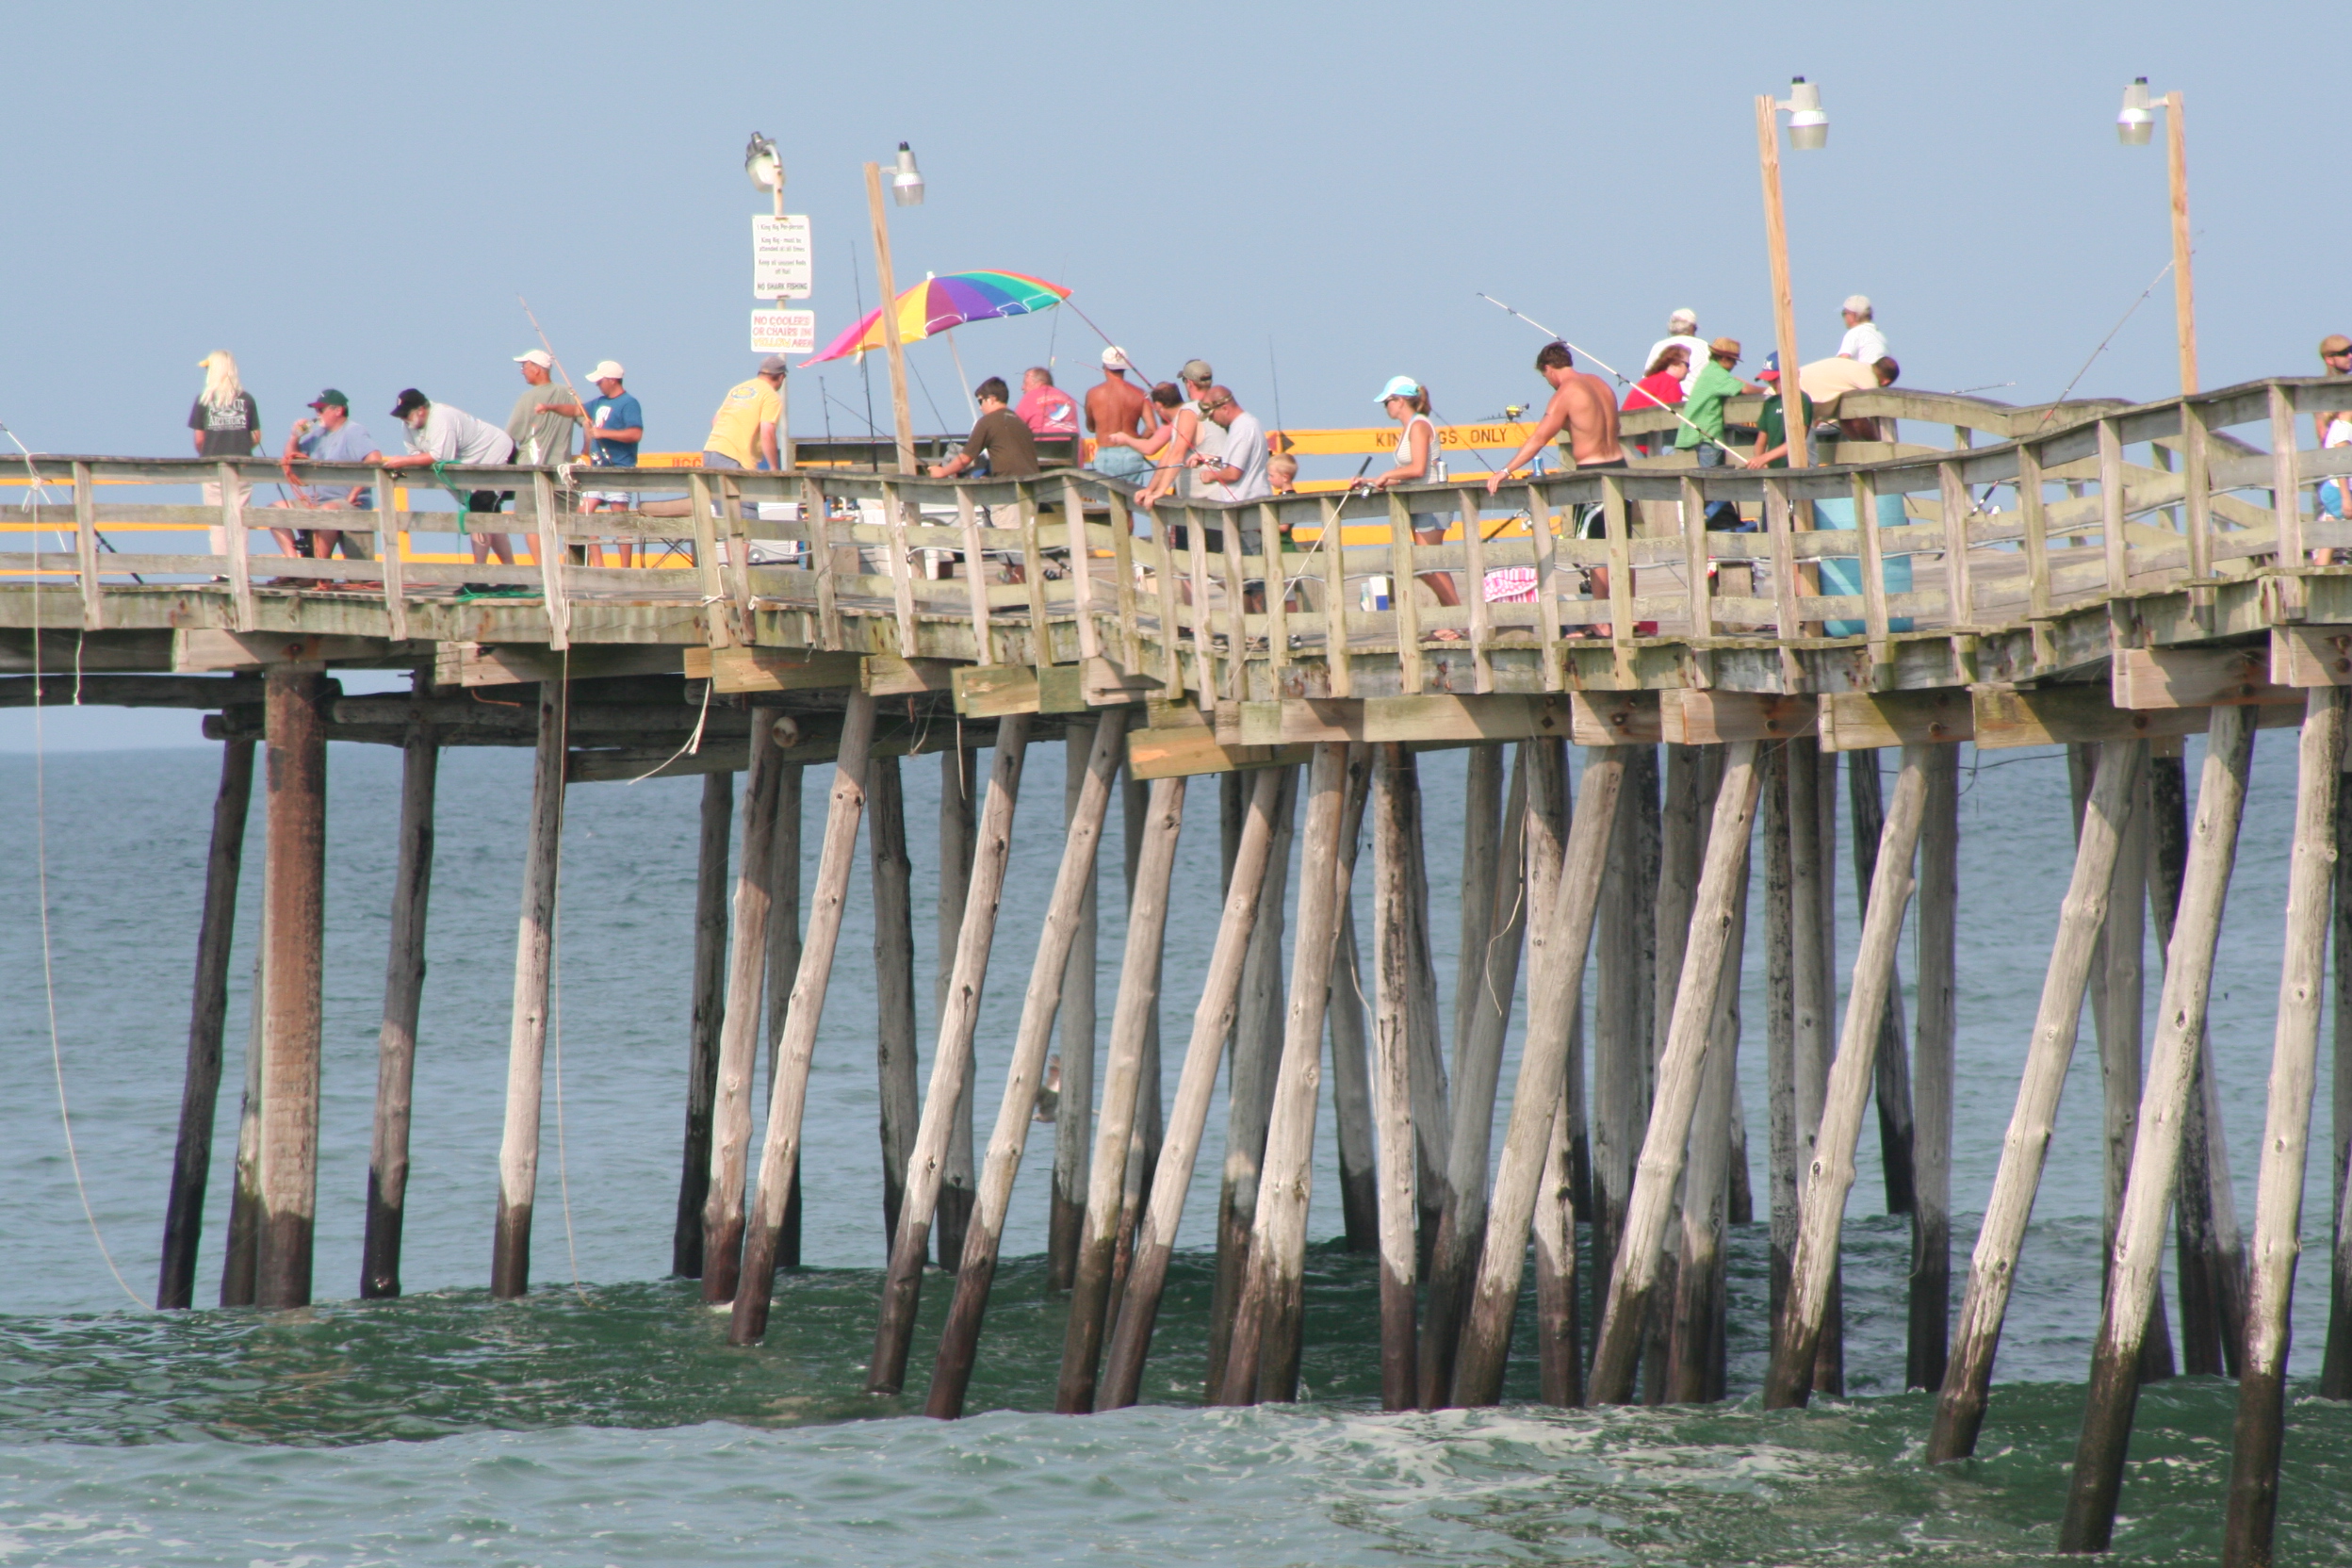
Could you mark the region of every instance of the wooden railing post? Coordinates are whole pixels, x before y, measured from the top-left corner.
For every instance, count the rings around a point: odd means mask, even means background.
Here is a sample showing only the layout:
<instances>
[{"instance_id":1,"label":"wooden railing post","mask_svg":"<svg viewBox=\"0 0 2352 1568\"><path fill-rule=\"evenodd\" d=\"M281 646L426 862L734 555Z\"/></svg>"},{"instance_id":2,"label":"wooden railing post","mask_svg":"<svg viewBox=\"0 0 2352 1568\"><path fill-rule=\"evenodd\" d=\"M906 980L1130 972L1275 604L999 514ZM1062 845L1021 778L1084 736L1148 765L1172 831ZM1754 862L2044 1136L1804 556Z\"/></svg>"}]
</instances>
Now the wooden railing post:
<instances>
[{"instance_id":1,"label":"wooden railing post","mask_svg":"<svg viewBox=\"0 0 2352 1568\"><path fill-rule=\"evenodd\" d=\"M844 648L829 527L829 502L819 481L811 479L803 482L801 509L804 531L808 534L811 566L817 578L818 620L823 646L830 652Z\"/></svg>"},{"instance_id":2,"label":"wooden railing post","mask_svg":"<svg viewBox=\"0 0 2352 1568\"><path fill-rule=\"evenodd\" d=\"M256 621L238 477L235 465L224 460L216 466L227 552L235 629L242 631L255 630Z\"/></svg>"},{"instance_id":3,"label":"wooden railing post","mask_svg":"<svg viewBox=\"0 0 2352 1568\"><path fill-rule=\"evenodd\" d=\"M2192 580L2201 583L2213 576L2213 537L2209 479L2209 433L2203 409L2185 399L2180 402L2184 518L2187 532Z\"/></svg>"},{"instance_id":4,"label":"wooden railing post","mask_svg":"<svg viewBox=\"0 0 2352 1568\"><path fill-rule=\"evenodd\" d=\"M1561 691L1566 686L1560 610L1563 585L1553 535L1551 511L1541 487L1531 482L1527 488L1528 513L1533 538L1542 640L1542 674L1545 691Z\"/></svg>"},{"instance_id":5,"label":"wooden railing post","mask_svg":"<svg viewBox=\"0 0 2352 1568\"><path fill-rule=\"evenodd\" d=\"M1352 695L1352 678L1348 643L1348 608L1345 596L1344 527L1341 518L1342 502L1332 498L1320 501L1323 532L1320 544L1323 560L1325 644L1329 690L1333 698Z\"/></svg>"},{"instance_id":6,"label":"wooden railing post","mask_svg":"<svg viewBox=\"0 0 2352 1568\"><path fill-rule=\"evenodd\" d=\"M78 460L73 464L74 503L75 519L77 576L83 609L83 627L87 629L104 629L104 608L97 569L98 541L96 531L94 498L90 466Z\"/></svg>"},{"instance_id":7,"label":"wooden railing post","mask_svg":"<svg viewBox=\"0 0 2352 1568\"><path fill-rule=\"evenodd\" d=\"M887 543L889 574L891 580L900 658L912 660L919 652L915 620L909 544L902 492L897 485L886 483L882 487ZM1033 547L1024 552L1035 562L1038 553ZM1025 536L1033 542L1034 527L1025 531ZM1039 568L1033 565L1032 577Z\"/></svg>"},{"instance_id":8,"label":"wooden railing post","mask_svg":"<svg viewBox=\"0 0 2352 1568\"><path fill-rule=\"evenodd\" d=\"M1884 686L1891 675L1892 654L1889 638L1883 546L1877 520L1876 481L1869 474L1854 474L1851 488L1859 544L1866 630L1874 684Z\"/></svg>"},{"instance_id":9,"label":"wooden railing post","mask_svg":"<svg viewBox=\"0 0 2352 1568\"><path fill-rule=\"evenodd\" d=\"M390 470L379 468L375 474L376 552L381 569L390 639L396 642L408 641L401 531L394 507L394 491Z\"/></svg>"},{"instance_id":10,"label":"wooden railing post","mask_svg":"<svg viewBox=\"0 0 2352 1568\"><path fill-rule=\"evenodd\" d=\"M2045 621L2051 612L2046 512L2043 498L2042 464L2032 443L2020 442L2017 449L2017 471L2015 482L2023 531L2023 549L2028 570L2029 620Z\"/></svg>"},{"instance_id":11,"label":"wooden railing post","mask_svg":"<svg viewBox=\"0 0 2352 1568\"><path fill-rule=\"evenodd\" d=\"M1635 622L1633 568L1631 561L1628 522L1621 480L1604 474L1601 483L1609 556L1612 648L1619 689L1630 688L1635 682L1632 642Z\"/></svg>"},{"instance_id":12,"label":"wooden railing post","mask_svg":"<svg viewBox=\"0 0 2352 1568\"><path fill-rule=\"evenodd\" d=\"M976 506L967 486L957 485L955 491L960 528L964 543L965 568L977 664L984 666L996 664L991 629L985 552L978 521Z\"/></svg>"},{"instance_id":13,"label":"wooden railing post","mask_svg":"<svg viewBox=\"0 0 2352 1568\"><path fill-rule=\"evenodd\" d=\"M536 553L549 627L549 648L555 651L568 648L569 606L564 578L565 548L559 528L552 478L545 469L531 474L532 498L539 545ZM379 539L380 554L391 542Z\"/></svg>"},{"instance_id":14,"label":"wooden railing post","mask_svg":"<svg viewBox=\"0 0 2352 1568\"><path fill-rule=\"evenodd\" d=\"M1414 569L1414 542L1408 502L1392 492L1388 501L1391 526L1390 595L1402 692L1406 695L1418 694L1423 689L1416 586L1418 579Z\"/></svg>"},{"instance_id":15,"label":"wooden railing post","mask_svg":"<svg viewBox=\"0 0 2352 1568\"><path fill-rule=\"evenodd\" d=\"M1710 598L1708 537L1705 525L1705 499L1696 480L1687 476L1680 482L1680 525L1683 536L1686 580L1691 638L1695 641L1714 636Z\"/></svg>"},{"instance_id":16,"label":"wooden railing post","mask_svg":"<svg viewBox=\"0 0 2352 1568\"><path fill-rule=\"evenodd\" d=\"M1132 514L1124 497L1116 487L1105 486L1110 514L1115 579L1114 599L1119 626L1122 671L1140 675L1144 660L1138 620L1132 528Z\"/></svg>"},{"instance_id":17,"label":"wooden railing post","mask_svg":"<svg viewBox=\"0 0 2352 1568\"><path fill-rule=\"evenodd\" d=\"M1482 521L1478 489L1466 487L1459 492L1466 565L1465 581L1468 613L1468 629L1474 670L1474 691L1482 694L1494 691L1491 657L1492 618L1485 591L1486 571Z\"/></svg>"},{"instance_id":18,"label":"wooden railing post","mask_svg":"<svg viewBox=\"0 0 2352 1568\"><path fill-rule=\"evenodd\" d=\"M1032 666L1042 673L1054 662L1052 651L1049 608L1045 591L1044 560L1034 484L1017 482L1019 530L1021 533L1024 580L1032 637ZM911 600L907 636L911 640Z\"/></svg>"},{"instance_id":19,"label":"wooden railing post","mask_svg":"<svg viewBox=\"0 0 2352 1568\"><path fill-rule=\"evenodd\" d=\"M2273 471L2272 504L2278 533L2277 565L2288 569L2300 568L2306 562L2296 471L2295 450L2295 400L2291 390L2274 384L2268 388L2267 399Z\"/></svg>"},{"instance_id":20,"label":"wooden railing post","mask_svg":"<svg viewBox=\"0 0 2352 1568\"><path fill-rule=\"evenodd\" d=\"M2111 600L2128 594L2129 562L2122 449L2117 422L2104 418L2098 423L2098 451L2099 480L2101 495L2101 531L2107 580L2107 594Z\"/></svg>"}]
</instances>

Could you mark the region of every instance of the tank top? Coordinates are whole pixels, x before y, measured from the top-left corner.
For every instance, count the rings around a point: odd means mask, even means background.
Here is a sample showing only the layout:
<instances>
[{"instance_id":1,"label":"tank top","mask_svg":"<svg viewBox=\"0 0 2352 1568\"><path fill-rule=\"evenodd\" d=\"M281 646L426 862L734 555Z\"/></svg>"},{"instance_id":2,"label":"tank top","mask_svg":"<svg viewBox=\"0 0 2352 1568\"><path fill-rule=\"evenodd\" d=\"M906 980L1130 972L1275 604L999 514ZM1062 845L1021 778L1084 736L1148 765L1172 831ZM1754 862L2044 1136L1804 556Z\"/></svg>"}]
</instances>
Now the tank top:
<instances>
[{"instance_id":1,"label":"tank top","mask_svg":"<svg viewBox=\"0 0 2352 1568\"><path fill-rule=\"evenodd\" d=\"M1437 480L1438 440L1433 421L1428 415L1415 414L1401 428L1394 449L1396 466L1402 467L1411 459L1411 434L1415 424L1429 426L1429 443L1427 466L1420 482L1433 482Z\"/></svg>"}]
</instances>

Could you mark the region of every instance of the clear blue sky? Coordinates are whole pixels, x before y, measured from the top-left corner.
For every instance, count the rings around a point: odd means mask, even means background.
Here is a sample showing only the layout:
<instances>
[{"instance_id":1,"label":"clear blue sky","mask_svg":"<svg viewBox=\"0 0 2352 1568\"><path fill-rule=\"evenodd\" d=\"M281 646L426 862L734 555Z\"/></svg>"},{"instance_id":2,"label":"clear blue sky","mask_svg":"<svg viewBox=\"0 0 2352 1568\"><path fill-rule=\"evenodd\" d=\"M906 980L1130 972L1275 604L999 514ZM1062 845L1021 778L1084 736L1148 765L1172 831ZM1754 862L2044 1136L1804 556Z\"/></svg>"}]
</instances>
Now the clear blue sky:
<instances>
[{"instance_id":1,"label":"clear blue sky","mask_svg":"<svg viewBox=\"0 0 2352 1568\"><path fill-rule=\"evenodd\" d=\"M2056 395L2168 257L2162 148L2120 149L2111 124L2128 77L2186 92L2205 382L2316 371L2315 340L2352 322L2346 212L2327 147L2342 13L2313 6L1597 7L466 6L426 0L399 7L27 7L8 23L11 86L0 98L14 232L0 251L0 416L41 451L180 453L204 352L233 350L275 440L318 387L340 386L381 437L400 386L500 419L518 384L510 358L536 343L515 297L526 294L574 375L606 355L625 362L656 448L697 447L723 389L750 371L748 215L764 207L739 161L753 128L780 143L792 210L813 216L821 339L875 302L859 165L911 140L931 186L928 204L890 214L899 277L990 266L1045 275L1159 376L1198 353L1261 415L1298 425L1375 422L1374 392L1391 373L1420 376L1458 419L1533 399L1535 335L1473 297L1484 288L1625 367L1688 304L1709 335L1771 336L1751 100L1802 72L1820 83L1834 123L1827 151L1786 156L1799 340L1806 359L1833 349L1842 297L1870 293L1909 384L2030 401ZM1054 358L1066 386L1090 382L1100 339L1069 310L958 334L972 379ZM2155 397L2175 389L2168 281L2083 378L2079 394ZM962 418L946 348L915 347L917 426ZM188 738L189 725L53 718L51 745ZM836 433L861 429L867 400L855 368L824 373ZM815 371L793 378L794 429L825 429ZM30 743L23 715L5 716L0 747Z\"/></svg>"}]
</instances>

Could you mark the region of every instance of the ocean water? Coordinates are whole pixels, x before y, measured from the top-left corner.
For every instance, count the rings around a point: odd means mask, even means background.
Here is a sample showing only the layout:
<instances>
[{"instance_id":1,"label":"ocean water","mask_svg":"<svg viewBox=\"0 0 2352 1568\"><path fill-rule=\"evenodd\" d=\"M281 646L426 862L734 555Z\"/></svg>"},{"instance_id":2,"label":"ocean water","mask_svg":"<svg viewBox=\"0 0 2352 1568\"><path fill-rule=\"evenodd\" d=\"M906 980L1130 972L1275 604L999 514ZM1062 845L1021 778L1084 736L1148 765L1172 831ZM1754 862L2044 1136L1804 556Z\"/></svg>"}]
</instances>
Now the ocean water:
<instances>
[{"instance_id":1,"label":"ocean water","mask_svg":"<svg viewBox=\"0 0 2352 1568\"><path fill-rule=\"evenodd\" d=\"M582 786L571 795L563 885L561 990L530 1299L494 1304L486 1286L528 754L462 749L445 754L401 1301L357 1303L355 1290L398 782L396 753L345 745L333 750L317 1307L298 1314L148 1310L186 1047L188 991L217 757L200 748L0 758L10 842L0 870L0 1564L660 1564L925 1561L1979 1563L2039 1560L2052 1550L2099 1306L2099 1083L2086 1022L2005 1333L1980 1459L1933 1471L1918 1461L1932 1399L1900 1391L1907 1221L1881 1215L1871 1130L1846 1233L1849 1399L1763 1413L1763 1225L1733 1236L1732 1402L1700 1409L1558 1412L1537 1407L1527 1356L1495 1412L1380 1414L1371 1270L1339 1245L1329 1115L1320 1120L1302 1402L1243 1412L1200 1407L1221 1100L1194 1186L1141 1407L1083 1420L1047 1414L1063 1334L1041 1259L1050 1135L1031 1140L966 1421L935 1424L917 1413L948 1282L929 1277L907 1398L861 1392L882 1258L866 887L861 864L811 1083L804 1270L781 1278L767 1344L737 1351L690 1283L665 1279L682 1119L697 780ZM1964 762L1955 1275L1991 1178L2071 853L2063 756L1972 754ZM2213 1034L2240 1210L2250 1217L2277 974L2294 773L2290 737L2264 733L2220 959ZM2144 1396L2115 1547L2126 1561L2210 1561L2218 1546L2235 1386L2182 1378ZM1058 845L1063 759L1033 749L979 1043L984 1117L992 1107ZM2352 1560L2352 1409L2300 1396L2290 1407L2280 1560ZM1168 1088L1206 958L1216 901L1215 780L1194 782L1166 962ZM252 833L199 1301L216 1298L258 890L259 802ZM1451 987L1462 754L1423 759L1441 982ZM2328 1205L2324 1160L2309 1183L2292 1370L2317 1371ZM930 997L930 838L940 770L930 758L905 763L919 906L917 996ZM1759 1187L1764 1151L1759 944L1751 943L1742 1073ZM1106 1033L1121 925L1117 812L1104 859L1101 1014ZM67 1156L53 1064L52 1010L80 1174ZM1854 954L1850 858L1841 869L1842 963ZM807 851L813 871L823 776L811 771Z\"/></svg>"}]
</instances>

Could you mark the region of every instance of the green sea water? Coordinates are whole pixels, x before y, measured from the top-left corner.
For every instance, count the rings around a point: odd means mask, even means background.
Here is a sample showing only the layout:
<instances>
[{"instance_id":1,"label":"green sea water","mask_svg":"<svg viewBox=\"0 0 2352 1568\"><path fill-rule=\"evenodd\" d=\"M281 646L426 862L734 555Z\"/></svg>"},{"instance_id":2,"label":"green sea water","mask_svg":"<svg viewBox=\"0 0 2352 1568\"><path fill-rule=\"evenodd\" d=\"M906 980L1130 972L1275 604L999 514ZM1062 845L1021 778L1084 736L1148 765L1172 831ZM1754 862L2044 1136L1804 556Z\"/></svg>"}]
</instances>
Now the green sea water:
<instances>
[{"instance_id":1,"label":"green sea water","mask_svg":"<svg viewBox=\"0 0 2352 1568\"><path fill-rule=\"evenodd\" d=\"M445 770L403 1300L356 1303L354 1289L397 766L381 751L335 749L318 1306L299 1314L135 1309L106 1272L76 1191L134 1290L149 1291L173 1127L213 759L200 751L51 757L45 766L50 974L81 1163L79 1190L59 1133L35 891L40 865L29 759L0 761L22 851L0 858L9 922L0 967L0 1563L253 1565L1099 1562L2012 1563L2051 1555L2098 1310L2097 1067L2081 1052L2020 1275L1980 1458L1933 1470L1919 1462L1931 1399L1900 1390L1907 1223L1877 1213L1870 1138L1847 1235L1848 1399L1767 1415L1752 1396L1762 1371L1763 1228L1733 1236L1732 1402L1704 1409L1556 1412L1534 1406L1530 1358L1519 1356L1502 1410L1389 1415L1377 1411L1376 1317L1368 1260L1319 1240L1311 1256L1302 1402L1242 1412L1200 1408L1219 1102L1139 1408L1081 1419L1048 1414L1065 1305L1043 1286L1044 1136L1023 1174L965 1422L916 1414L950 1282L929 1276L907 1397L864 1395L880 1266L869 946L858 887L811 1087L806 1269L781 1276L766 1344L740 1351L691 1283L663 1279L677 1177L696 787L691 781L576 790L565 845L561 1098L551 1084L531 1297L494 1304L486 1282L526 758L453 752ZM2046 756L1967 775L1955 1275L1990 1179L2067 860L2064 761ZM2241 1209L2249 1214L2276 962L2292 760L2265 736L2223 953L2214 1037ZM2179 1379L2144 1396L2115 1548L2125 1562L2212 1561L2217 1555L2235 1386ZM2352 1409L2300 1396L2290 1407L2280 1561L2352 1560ZM998 955L1022 973L1059 835L1059 749L1033 755ZM1168 952L1168 1032L1180 1041L1209 939L1217 842L1209 782L1192 802ZM2293 1369L2316 1372L2328 1192L2313 1172ZM198 1299L213 1298L243 1025L243 953ZM1459 856L1459 760L1428 760L1433 869ZM1001 979L983 1008L981 1072L1002 1071L1019 990ZM1118 833L1105 850L1102 1017L1116 983ZM929 761L906 766L919 880L938 772ZM1339 1231L1325 1116L1311 1233ZM1753 1024L1741 1069L1761 1172L1760 1029ZM1453 919L1436 873L1441 939Z\"/></svg>"}]
</instances>

